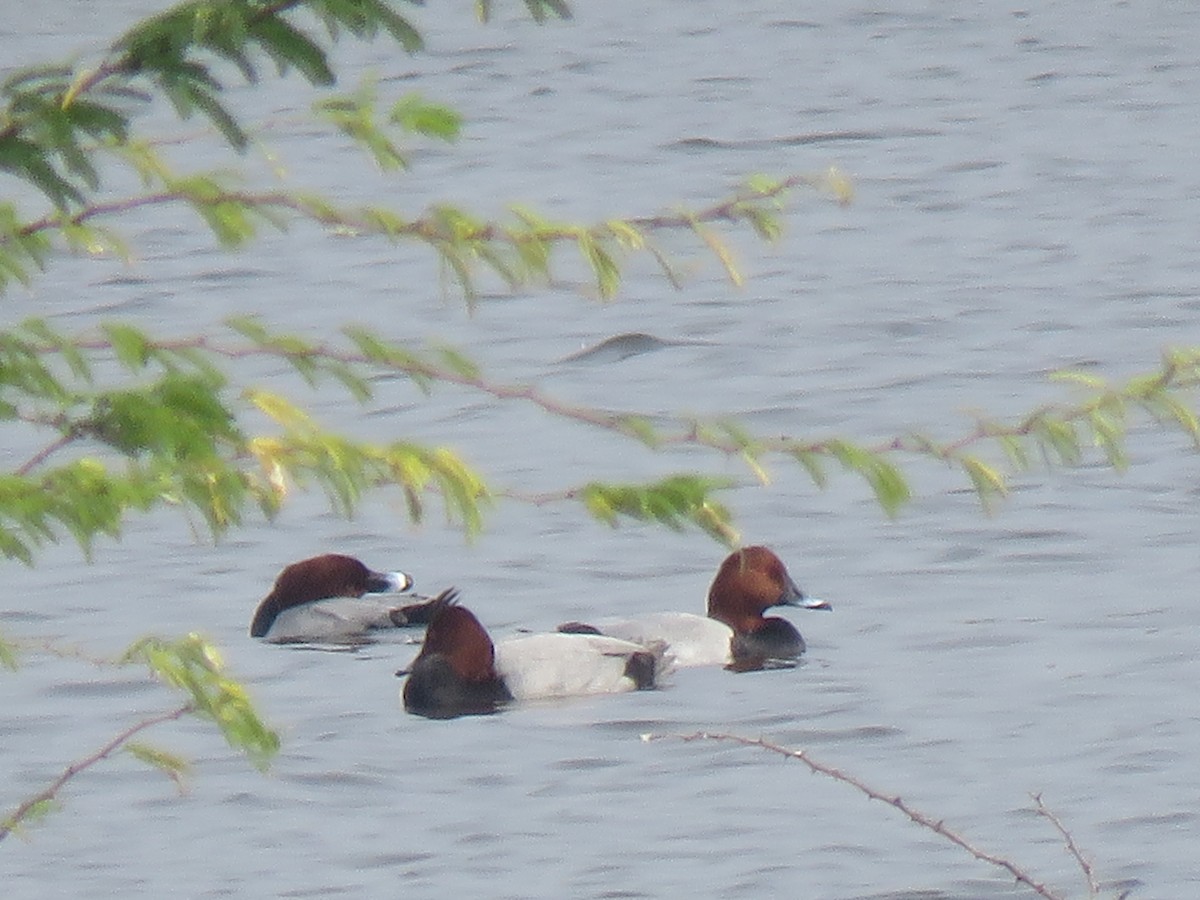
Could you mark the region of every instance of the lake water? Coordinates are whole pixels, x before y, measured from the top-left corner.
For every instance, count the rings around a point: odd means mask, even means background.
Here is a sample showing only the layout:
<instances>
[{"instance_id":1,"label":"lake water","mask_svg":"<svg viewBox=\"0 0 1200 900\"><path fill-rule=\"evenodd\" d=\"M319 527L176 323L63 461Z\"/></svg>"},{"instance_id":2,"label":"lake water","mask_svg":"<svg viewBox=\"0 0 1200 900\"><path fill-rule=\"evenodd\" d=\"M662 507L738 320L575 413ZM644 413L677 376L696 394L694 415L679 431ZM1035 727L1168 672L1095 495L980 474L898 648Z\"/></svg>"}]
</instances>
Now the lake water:
<instances>
[{"instance_id":1,"label":"lake water","mask_svg":"<svg viewBox=\"0 0 1200 900\"><path fill-rule=\"evenodd\" d=\"M275 525L253 523L213 548L170 514L134 519L121 543L101 542L90 565L70 546L47 549L34 570L8 563L0 626L10 636L55 636L113 653L143 633L204 632L219 643L285 741L277 763L262 777L196 722L161 728L150 739L194 759L186 795L125 757L90 770L61 795L66 808L0 850L3 896L337 896L958 898L1028 896L1006 876L851 789L771 753L722 743L641 742L639 734L726 731L794 746L912 804L1071 897L1088 893L1077 865L1029 795L1038 793L1071 831L1109 895L1186 899L1200 894L1200 607L1195 590L1200 460L1181 436L1149 426L1134 429L1126 474L1099 465L1019 476L1013 495L988 517L961 474L924 459L904 459L917 499L890 521L855 477L836 474L824 492L779 459L764 490L735 462L690 451L656 453L525 406L441 387L428 399L396 379L362 415L331 389L314 404L323 420L368 437L446 442L514 492L563 489L595 476L637 481L693 466L745 482L728 496L746 540L774 545L804 588L835 603L829 616L789 611L811 647L801 668L772 673L680 672L670 690L515 709L500 716L431 723L402 713L394 673L416 650L399 640L349 655L261 646L245 636L250 614L282 564L323 550L355 553L376 568L407 568L426 591L455 583L494 633L650 608L699 610L722 549L700 534L598 526L574 506L501 502L475 544L433 514L421 528L407 524L399 496L380 494L350 523L328 514L321 496L299 496ZM412 211L439 197L494 215L519 202L571 221L643 214L720 200L746 175L845 170L857 185L853 206L797 194L784 240L768 246L731 232L748 283L737 290L690 240L671 236L689 278L677 292L644 259L632 260L618 302L601 305L567 252L558 290L485 290L474 313L439 286L436 260L424 249L329 237L303 225L228 256L181 210L121 221L137 253L133 264L67 259L1 301L8 323L36 313L74 330L117 315L166 335L209 329L230 313L258 311L271 326L322 336L346 322L371 323L386 338L453 343L498 381L534 383L555 397L609 408L733 415L760 433L879 441L916 428L950 440L973 428L972 412L1016 416L1075 395L1045 376L1069 366L1117 380L1155 367L1164 346L1196 344L1200 320L1200 62L1200 8L1185 3L1011 6L947 4L634 3L580 4L575 22L537 28L511 9L485 29L461 13L416 12L431 49L412 59L374 47L340 50L348 80L373 71L386 91L416 89L461 108L469 125L459 146L415 149L411 174L376 179L342 141L318 141L303 124L309 97L294 83L241 97L245 110L274 119L273 159L293 182ZM0 680L0 805L8 809L126 724L171 702L140 677L37 656ZM155 5L140 1L85 5L42 3L37 27L15 8L0 12L0 59L13 66L91 48ZM557 361L587 345L628 330L686 342L622 360ZM252 364L244 377L304 397L276 365ZM4 454L15 466L37 446L12 434ZM196 167L213 161L184 145L178 157Z\"/></svg>"}]
</instances>

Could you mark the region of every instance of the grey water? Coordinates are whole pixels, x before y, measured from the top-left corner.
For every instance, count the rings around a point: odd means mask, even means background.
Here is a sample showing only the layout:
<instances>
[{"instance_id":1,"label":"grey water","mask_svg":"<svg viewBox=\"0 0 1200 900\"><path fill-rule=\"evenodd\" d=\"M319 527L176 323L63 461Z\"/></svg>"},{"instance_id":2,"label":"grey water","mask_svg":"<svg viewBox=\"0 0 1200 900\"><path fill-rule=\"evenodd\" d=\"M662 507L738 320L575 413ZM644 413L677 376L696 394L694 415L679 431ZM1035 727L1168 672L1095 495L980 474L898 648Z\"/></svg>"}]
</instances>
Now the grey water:
<instances>
[{"instance_id":1,"label":"grey water","mask_svg":"<svg viewBox=\"0 0 1200 900\"><path fill-rule=\"evenodd\" d=\"M595 524L576 506L501 500L472 544L436 513L411 526L398 496L383 492L350 523L330 514L319 494L298 494L276 524L254 521L214 547L170 512L132 520L121 542L100 542L90 564L70 545L47 548L34 569L6 563L0 627L6 635L78 642L91 653L115 653L141 634L201 631L216 641L285 741L268 775L258 774L198 722L164 727L146 738L193 759L186 794L125 756L95 767L63 791L61 809L0 850L4 897L154 896L663 897L961 898L1030 896L1007 876L846 786L764 751L714 742L642 741L640 735L724 731L794 746L914 806L1070 897L1088 894L1080 868L1030 796L1037 793L1073 834L1108 896L1187 899L1200 893L1200 602L1196 596L1199 459L1185 437L1145 423L1133 429L1126 473L1099 465L1026 473L989 516L962 474L925 459L903 458L916 499L890 520L858 478L833 471L824 491L784 460L768 460L772 483L762 488L739 462L687 450L657 453L524 405L445 387L427 397L397 378L361 413L331 388L312 399L320 420L367 438L441 442L462 452L498 486L523 495L572 487L591 477L636 481L694 467L738 480L728 495L745 540L775 546L803 588L834 603L830 616L788 611L810 646L799 669L763 673L679 672L669 690L517 708L498 716L436 723L404 715L393 674L416 650L401 638L336 655L258 645L245 635L252 610L283 563L332 549L415 574L420 590L455 584L495 635L605 613L699 608L723 550L702 534ZM119 222L136 253L131 263L59 257L31 286L0 298L6 324L37 314L76 331L116 316L169 336L211 329L232 313L259 313L271 327L332 339L345 322L369 324L387 339L452 344L499 382L528 383L567 402L646 412L734 416L757 433L881 441L915 429L948 441L971 432L975 413L1011 417L1079 396L1046 376L1068 367L1116 380L1155 368L1165 347L1196 344L1200 320L1200 9L1188 3L889 4L579 2L574 22L535 27L512 5L489 27L436 5L411 11L430 47L414 58L377 46L340 49L347 85L370 73L386 92L413 89L461 108L468 128L456 147L413 146L409 173L374 177L346 143L322 140L305 124L310 97L295 83L238 92L240 108L272 123L261 176L414 212L440 198L494 216L516 203L579 222L715 203L751 174L846 172L857 192L848 208L803 191L791 197L785 237L767 246L739 229L725 231L747 280L737 288L690 236L664 237L686 276L678 291L645 258L631 258L616 302L602 303L568 251L556 287L510 291L486 280L473 312L442 283L431 251L296 227L230 256L183 210L158 211ZM0 679L0 808L9 809L124 726L171 701L139 676L36 655ZM154 3L41 3L36 22L13 4L0 11L0 60L9 67L95 50ZM627 333L663 340L646 352L565 358ZM307 399L279 366L249 363L243 378ZM180 166L211 166L202 137L170 149ZM15 433L2 451L13 466L37 448Z\"/></svg>"}]
</instances>

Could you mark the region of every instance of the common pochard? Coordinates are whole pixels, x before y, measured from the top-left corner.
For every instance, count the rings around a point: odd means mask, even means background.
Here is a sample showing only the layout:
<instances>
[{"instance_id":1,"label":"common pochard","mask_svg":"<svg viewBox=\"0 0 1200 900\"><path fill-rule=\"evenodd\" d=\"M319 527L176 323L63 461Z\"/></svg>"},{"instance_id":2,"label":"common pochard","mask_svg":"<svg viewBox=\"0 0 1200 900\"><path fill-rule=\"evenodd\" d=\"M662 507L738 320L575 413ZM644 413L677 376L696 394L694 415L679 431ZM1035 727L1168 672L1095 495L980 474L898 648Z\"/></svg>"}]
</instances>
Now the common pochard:
<instances>
[{"instance_id":1,"label":"common pochard","mask_svg":"<svg viewBox=\"0 0 1200 900\"><path fill-rule=\"evenodd\" d=\"M670 658L664 655L665 645L644 645L598 635L550 633L519 636L494 643L473 612L457 603L458 591L449 588L437 597L422 648L410 667L396 674L408 676L401 693L406 711L433 719L494 713L509 702L593 694L616 693L657 688L670 668Z\"/></svg>"},{"instance_id":2,"label":"common pochard","mask_svg":"<svg viewBox=\"0 0 1200 900\"><path fill-rule=\"evenodd\" d=\"M662 612L626 620L602 620L595 624L573 622L558 626L561 633L600 634L638 643L666 642L677 666L724 665L739 672L790 664L806 650L801 633L786 619L762 615L770 607L782 605L831 610L829 602L804 596L778 556L766 546L750 546L730 554L721 564L708 593L707 618L692 613Z\"/></svg>"},{"instance_id":3,"label":"common pochard","mask_svg":"<svg viewBox=\"0 0 1200 900\"><path fill-rule=\"evenodd\" d=\"M429 600L401 606L381 597L370 597L365 595L401 593L412 587L413 579L404 572L374 572L356 558L338 554L325 554L288 565L278 576L271 591L258 606L250 627L250 635L275 643L343 643L365 640L371 631L426 623L431 608Z\"/></svg>"}]
</instances>

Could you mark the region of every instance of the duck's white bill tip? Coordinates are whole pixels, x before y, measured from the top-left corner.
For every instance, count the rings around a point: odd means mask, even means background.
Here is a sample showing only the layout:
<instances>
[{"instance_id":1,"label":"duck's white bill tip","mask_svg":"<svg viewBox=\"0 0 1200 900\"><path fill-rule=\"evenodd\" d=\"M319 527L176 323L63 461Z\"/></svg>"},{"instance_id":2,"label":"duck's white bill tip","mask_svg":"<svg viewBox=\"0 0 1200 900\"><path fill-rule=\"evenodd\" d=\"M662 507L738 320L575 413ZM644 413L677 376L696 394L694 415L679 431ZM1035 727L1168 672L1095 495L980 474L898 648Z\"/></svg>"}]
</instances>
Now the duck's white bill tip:
<instances>
[{"instance_id":1,"label":"duck's white bill tip","mask_svg":"<svg viewBox=\"0 0 1200 900\"><path fill-rule=\"evenodd\" d=\"M402 592L406 591L412 587L414 583L413 579L409 574L399 571L385 573L385 579L388 583L390 592Z\"/></svg>"}]
</instances>

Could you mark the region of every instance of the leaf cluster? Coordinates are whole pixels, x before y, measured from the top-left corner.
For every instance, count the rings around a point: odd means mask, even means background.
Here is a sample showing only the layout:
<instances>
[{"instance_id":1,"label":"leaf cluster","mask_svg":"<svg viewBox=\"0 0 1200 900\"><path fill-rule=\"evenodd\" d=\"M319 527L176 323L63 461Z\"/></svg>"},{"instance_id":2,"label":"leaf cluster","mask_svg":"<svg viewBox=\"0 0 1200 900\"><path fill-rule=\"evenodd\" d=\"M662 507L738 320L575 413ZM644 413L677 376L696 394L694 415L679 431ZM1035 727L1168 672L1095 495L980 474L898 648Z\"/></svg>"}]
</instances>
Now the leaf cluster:
<instances>
[{"instance_id":1,"label":"leaf cluster","mask_svg":"<svg viewBox=\"0 0 1200 900\"><path fill-rule=\"evenodd\" d=\"M731 523L731 515L727 508L713 499L713 492L733 486L732 480L685 474L678 474L650 484L623 484L619 485L591 482L579 489L578 494L592 516L616 528L622 516L639 521L659 524L680 532L689 523L728 545L736 544L738 536Z\"/></svg>"},{"instance_id":2,"label":"leaf cluster","mask_svg":"<svg viewBox=\"0 0 1200 900\"><path fill-rule=\"evenodd\" d=\"M1039 460L1049 465L1076 466L1088 459L1091 445L1117 470L1126 465L1126 433L1136 412L1180 429L1200 448L1200 426L1189 399L1200 382L1200 350L1171 350L1159 370L1115 385L1069 372L1056 376L1086 393L1082 401L1042 407L1012 422L980 418L971 431L947 442L911 432L871 446L840 437L760 436L729 420L710 421L609 412L568 404L531 387L493 382L471 361L449 347L421 351L385 341L365 329L348 328L340 347L270 331L256 319L235 319L228 324L239 342L202 337L163 342L127 325L104 327L101 337L63 335L36 319L0 338L0 420L7 418L56 435L18 471L0 479L0 551L31 561L31 543L55 538L57 525L65 527L85 548L99 534L116 535L125 513L169 502L200 513L214 535L242 521L248 506L256 505L269 517L279 512L293 487L319 486L337 512L351 516L370 491L388 484L401 490L411 520L423 520L429 495L438 497L448 518L475 535L496 493L519 498L517 491L497 491L455 451L397 437L374 443L324 429L309 413L280 394L255 385L231 385L221 362L260 356L283 360L310 387L333 383L362 405L373 402L378 385L401 375L426 394L439 384L451 384L507 402L531 402L553 416L621 434L655 451L690 444L740 459L757 482L769 483L772 456L796 462L819 487L828 483L830 462L866 481L883 510L894 515L911 497L911 486L896 457L914 454L958 467L986 505L1006 494L1011 473L1026 471ZM626 518L673 528L696 527L728 545L738 541L730 510L715 497L736 484L729 478L687 473L645 483L589 483L533 498L534 502L573 501L610 526ZM121 363L134 383L102 388L94 384L92 356ZM978 452L984 446L998 447L1009 460L1007 473ZM83 455L53 467L48 460L70 448ZM254 414L269 424L266 430L247 427Z\"/></svg>"},{"instance_id":3,"label":"leaf cluster","mask_svg":"<svg viewBox=\"0 0 1200 900\"><path fill-rule=\"evenodd\" d=\"M228 674L215 647L199 636L194 634L172 641L150 636L137 641L117 660L88 658L95 666L145 665L154 676L186 696L184 705L139 720L121 730L94 751L69 765L46 788L20 802L7 816L0 817L0 841L42 819L57 807L58 794L69 782L101 762L122 751L169 776L181 790L189 762L174 752L136 740L140 734L161 724L192 716L214 722L230 746L246 756L258 769L265 769L279 750L279 736L260 717L242 685ZM57 656L84 656L75 648L62 649L48 642L42 649ZM4 643L5 654L15 667L16 645Z\"/></svg>"},{"instance_id":4,"label":"leaf cluster","mask_svg":"<svg viewBox=\"0 0 1200 900\"><path fill-rule=\"evenodd\" d=\"M190 634L181 639L167 640L155 637L144 638L133 645L122 658L121 663L142 662L163 682L180 691L187 697L191 714L214 721L231 747L242 752L260 769L265 769L279 748L279 737L259 716L242 685L228 675L218 651L212 644L195 634ZM161 754L150 756L143 752L140 757L159 766L173 762L171 757Z\"/></svg>"},{"instance_id":5,"label":"leaf cluster","mask_svg":"<svg viewBox=\"0 0 1200 900\"><path fill-rule=\"evenodd\" d=\"M205 342L158 342L128 325L107 325L100 336L70 338L38 319L0 336L0 421L9 420L45 437L45 445L14 472L0 476L0 552L32 563L34 547L66 530L87 551L97 535L117 536L126 514L169 504L199 513L214 536L243 521L248 507L256 506L269 516L276 515L293 484L321 486L339 511L350 515L368 490L390 484L401 489L413 520L422 518L429 493L440 497L451 520L461 521L469 535L478 531L489 495L482 478L453 451L398 439L384 443L362 441L325 431L309 415L277 395L250 385L236 391ZM361 403L372 397L367 374L297 338L274 336L241 320L236 330L253 339L231 353L272 355L283 360L313 386L329 378L341 384ZM127 376L119 386L98 383L97 362L121 364ZM255 412L265 415L272 428L252 433L244 423Z\"/></svg>"},{"instance_id":6,"label":"leaf cluster","mask_svg":"<svg viewBox=\"0 0 1200 900\"><path fill-rule=\"evenodd\" d=\"M101 184L92 156L96 145L128 143L133 130L133 112L156 96L166 97L182 120L200 114L239 152L248 145L248 135L221 96L227 88L223 69L233 69L248 83L258 82L264 61L270 61L280 75L296 71L313 85L328 86L335 82L326 44L316 33L295 23L296 12L302 8L313 14L332 40L343 30L363 40L385 33L410 53L421 48L421 37L409 21L382 0L191 0L140 23L115 41L94 67L77 70L67 65L21 70L0 83L0 168L32 184L63 213L79 207Z\"/></svg>"},{"instance_id":7,"label":"leaf cluster","mask_svg":"<svg viewBox=\"0 0 1200 900\"><path fill-rule=\"evenodd\" d=\"M650 254L673 285L682 282L672 259L655 235L687 229L717 258L734 284L742 281L734 256L715 225L745 223L767 240L783 232L779 214L783 198L798 185L825 190L844 203L850 196L849 183L838 172L779 180L756 176L733 196L708 208L648 217L610 220L589 226L551 222L530 208L513 208L511 222L492 222L449 204L437 204L416 215L377 205L351 209L304 191L251 192L227 171L179 173L137 131L136 113L157 97L168 99L182 120L199 114L239 153L249 148L254 132L225 101L231 74L255 84L269 64L280 74L296 71L316 88L328 88L336 82L329 58L330 43L345 32L362 41L384 34L410 53L421 48L421 38L408 19L383 0L191 0L138 24L112 43L93 67L51 66L17 72L0 85L0 168L33 186L54 208L41 218L25 219L13 204L0 203L0 291L13 281L28 283L59 238L69 249L92 254L128 255L122 237L98 223L148 206L182 204L192 208L223 246L236 247L253 238L263 224L281 228L296 217L339 230L426 243L435 252L445 271L471 301L483 272L512 287L553 281L552 263L557 247L573 247L594 277L596 294L608 300L620 290L622 256L632 252ZM453 142L461 131L461 118L452 109L411 94L387 101L370 80L348 94L323 96L314 103L314 114L360 146L380 170L406 169L409 162L398 136L407 133ZM145 189L132 197L100 200L102 156L137 174ZM534 19L570 16L562 0L525 0ZM489 18L491 3L479 3L480 17Z\"/></svg>"}]
</instances>

